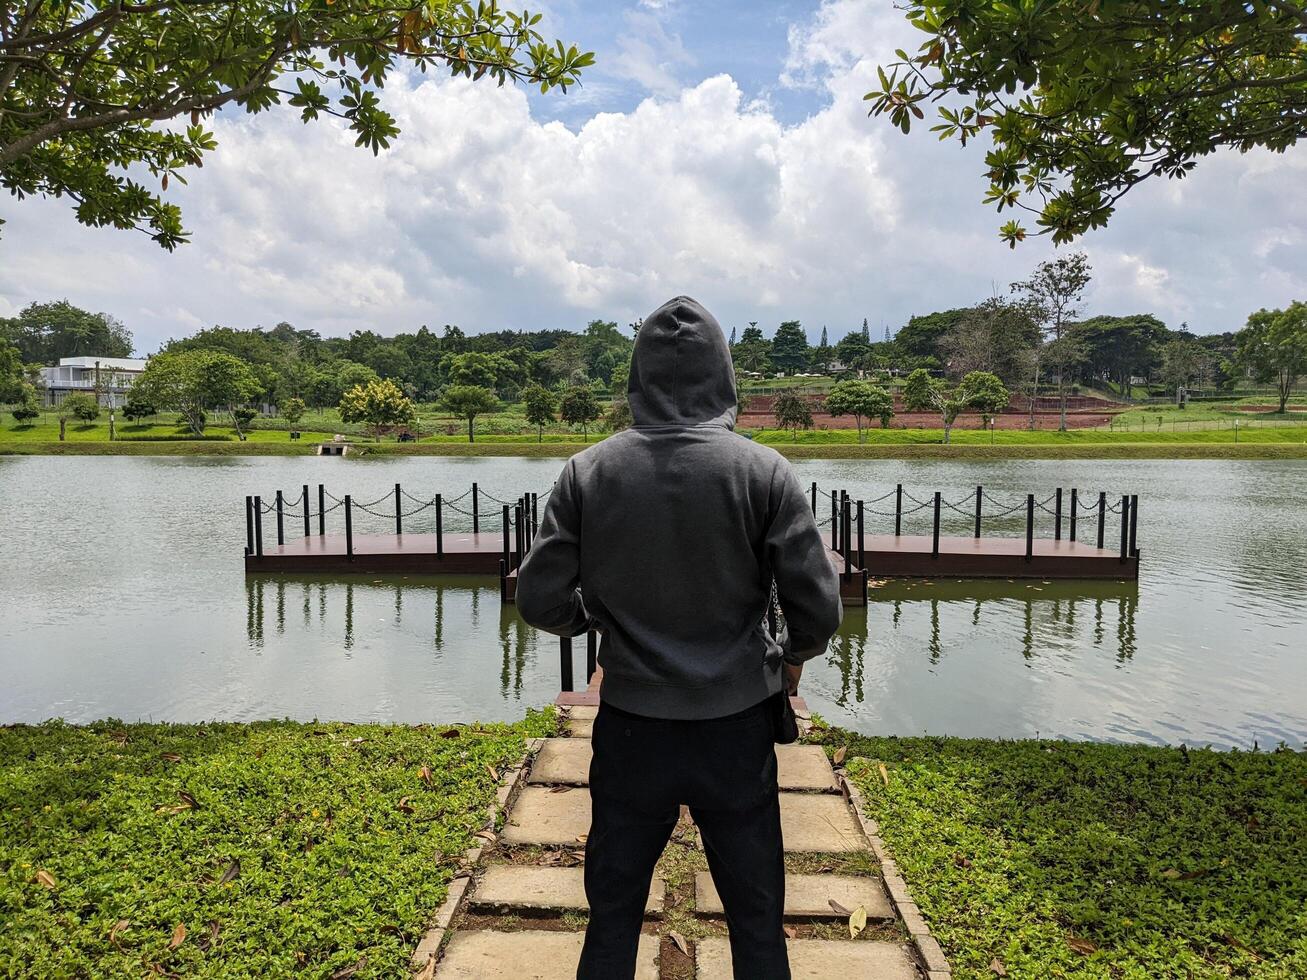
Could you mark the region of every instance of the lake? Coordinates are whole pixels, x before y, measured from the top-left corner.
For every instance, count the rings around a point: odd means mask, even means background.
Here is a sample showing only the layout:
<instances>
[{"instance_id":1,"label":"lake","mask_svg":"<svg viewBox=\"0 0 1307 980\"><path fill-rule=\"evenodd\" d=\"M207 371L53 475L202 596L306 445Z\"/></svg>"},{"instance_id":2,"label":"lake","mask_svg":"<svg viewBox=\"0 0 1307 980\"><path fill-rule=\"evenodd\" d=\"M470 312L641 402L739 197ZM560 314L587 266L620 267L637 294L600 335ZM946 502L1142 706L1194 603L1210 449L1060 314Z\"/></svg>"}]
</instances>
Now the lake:
<instances>
[{"instance_id":1,"label":"lake","mask_svg":"<svg viewBox=\"0 0 1307 980\"><path fill-rule=\"evenodd\" d=\"M526 627L511 608L501 608L496 579L245 577L243 496L323 483L335 494L370 502L400 483L416 496L458 496L475 481L500 499L549 488L562 460L436 457L350 460L315 458L0 457L0 723L47 719L244 720L281 717L410 722L514 718L553 699L558 687L558 640ZM1307 463L1288 461L795 461L799 480L871 500L901 484L918 499L938 490L960 503L981 483L997 500L1019 504L1030 491L1045 499L1056 486L1139 495L1139 583L900 581L878 586L867 609L850 608L831 649L806 669L803 694L828 721L870 733L1064 737L1217 746L1305 746L1307 712ZM944 533L970 533L970 516L947 511ZM928 533L929 510L908 517L904 532ZM1024 519L1017 515L985 525L1017 535ZM869 515L868 530L892 530L892 517ZM361 515L359 530L384 530L385 521Z\"/></svg>"}]
</instances>

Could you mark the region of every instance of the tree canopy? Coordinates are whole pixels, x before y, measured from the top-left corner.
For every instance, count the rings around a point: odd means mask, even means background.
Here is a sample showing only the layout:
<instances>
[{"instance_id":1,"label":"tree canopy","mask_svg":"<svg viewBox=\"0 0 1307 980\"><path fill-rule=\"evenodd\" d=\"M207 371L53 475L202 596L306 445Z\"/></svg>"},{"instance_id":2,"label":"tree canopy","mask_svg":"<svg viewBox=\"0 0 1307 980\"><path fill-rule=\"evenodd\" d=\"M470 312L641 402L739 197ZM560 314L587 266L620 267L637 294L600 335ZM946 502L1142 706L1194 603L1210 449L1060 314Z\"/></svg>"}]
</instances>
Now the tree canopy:
<instances>
[{"instance_id":1,"label":"tree canopy","mask_svg":"<svg viewBox=\"0 0 1307 980\"><path fill-rule=\"evenodd\" d=\"M999 378L990 372L973 371L964 376L957 386L952 388L943 380L932 376L924 369L918 368L908 376L904 389L905 406L911 411L937 411L942 415L944 434L943 441L947 444L950 440L951 429L961 413L968 410L979 412L986 423L1009 404L1010 394Z\"/></svg>"},{"instance_id":2,"label":"tree canopy","mask_svg":"<svg viewBox=\"0 0 1307 980\"><path fill-rule=\"evenodd\" d=\"M469 442L474 442L474 423L477 415L498 410L499 403L493 391L485 387L474 385L450 385L443 393L441 403L447 410L467 421Z\"/></svg>"},{"instance_id":3,"label":"tree canopy","mask_svg":"<svg viewBox=\"0 0 1307 980\"><path fill-rule=\"evenodd\" d=\"M416 421L416 407L390 379L381 379L354 386L343 394L339 406L341 421L362 423L372 428L375 438L379 439L383 432L392 428L413 426Z\"/></svg>"},{"instance_id":4,"label":"tree canopy","mask_svg":"<svg viewBox=\"0 0 1307 980\"><path fill-rule=\"evenodd\" d=\"M74 306L66 300L29 304L15 318L0 318L0 343L7 342L17 348L25 361L34 364L53 363L64 357L85 356L116 357L131 357L133 350L132 335L122 323L108 313L92 313Z\"/></svg>"},{"instance_id":5,"label":"tree canopy","mask_svg":"<svg viewBox=\"0 0 1307 980\"><path fill-rule=\"evenodd\" d=\"M0 184L17 196L66 196L76 203L77 219L86 225L139 228L168 250L187 240L178 207L162 199L170 178L178 180L217 146L202 121L227 105L255 114L284 103L298 110L305 123L329 114L345 120L358 145L379 153L400 131L378 96L391 72L403 65L503 84L509 80L566 91L595 58L560 40L550 43L535 29L541 15L504 10L494 4L361 0L152 0L138 3L86 3L79 0L0 4ZM156 128L154 122L185 119L185 124Z\"/></svg>"},{"instance_id":6,"label":"tree canopy","mask_svg":"<svg viewBox=\"0 0 1307 980\"><path fill-rule=\"evenodd\" d=\"M222 408L231 409L244 404L257 394L259 386L249 366L234 355L222 351L195 350L159 354L150 359L145 369L132 385L132 397L162 410L175 410L181 413L193 432L198 435L204 432L207 409Z\"/></svg>"},{"instance_id":7,"label":"tree canopy","mask_svg":"<svg viewBox=\"0 0 1307 980\"><path fill-rule=\"evenodd\" d=\"M1299 378L1307 376L1307 302L1296 301L1283 310L1260 310L1250 316L1246 326L1238 335L1238 362L1247 367L1259 382L1275 384L1279 401L1278 412L1285 412L1289 395Z\"/></svg>"},{"instance_id":8,"label":"tree canopy","mask_svg":"<svg viewBox=\"0 0 1307 980\"><path fill-rule=\"evenodd\" d=\"M1307 5L1297 0L1179 3L1168 0L1093 0L1089 2L1010 2L1006 0L906 0L906 17L926 36L916 52L896 51L899 62L879 70L879 88L867 94L871 115L885 115L905 133L924 116L923 105L937 103L939 138L967 143L987 134L991 145L983 159L990 186L984 200L1001 211L1018 208L1031 213L1040 229L1060 244L1107 223L1121 197L1137 184L1157 176L1183 178L1200 158L1220 148L1284 150L1303 137L1307 121ZM1000 236L1013 247L1028 234L1019 220L1002 224Z\"/></svg>"},{"instance_id":9,"label":"tree canopy","mask_svg":"<svg viewBox=\"0 0 1307 980\"><path fill-rule=\"evenodd\" d=\"M855 417L860 443L865 442L863 427L863 418L879 417L882 428L887 428L894 413L893 397L886 391L868 381L856 379L845 379L834 384L825 401L827 411L831 416L851 415Z\"/></svg>"}]
</instances>

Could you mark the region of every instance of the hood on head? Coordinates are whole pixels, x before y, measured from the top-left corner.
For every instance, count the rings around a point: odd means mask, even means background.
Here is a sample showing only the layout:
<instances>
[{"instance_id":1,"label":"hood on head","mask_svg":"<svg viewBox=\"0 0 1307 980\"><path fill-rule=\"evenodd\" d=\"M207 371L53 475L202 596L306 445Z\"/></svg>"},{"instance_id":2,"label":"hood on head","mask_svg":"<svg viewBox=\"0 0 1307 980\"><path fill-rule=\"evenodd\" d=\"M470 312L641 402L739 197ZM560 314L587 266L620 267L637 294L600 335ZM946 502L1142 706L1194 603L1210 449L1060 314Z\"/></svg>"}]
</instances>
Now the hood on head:
<instances>
[{"instance_id":1,"label":"hood on head","mask_svg":"<svg viewBox=\"0 0 1307 980\"><path fill-rule=\"evenodd\" d=\"M643 321L636 339L629 373L628 400L635 426L686 425L714 422L733 428L738 404L732 359L722 330L714 317L692 298L680 295L659 307Z\"/></svg>"}]
</instances>

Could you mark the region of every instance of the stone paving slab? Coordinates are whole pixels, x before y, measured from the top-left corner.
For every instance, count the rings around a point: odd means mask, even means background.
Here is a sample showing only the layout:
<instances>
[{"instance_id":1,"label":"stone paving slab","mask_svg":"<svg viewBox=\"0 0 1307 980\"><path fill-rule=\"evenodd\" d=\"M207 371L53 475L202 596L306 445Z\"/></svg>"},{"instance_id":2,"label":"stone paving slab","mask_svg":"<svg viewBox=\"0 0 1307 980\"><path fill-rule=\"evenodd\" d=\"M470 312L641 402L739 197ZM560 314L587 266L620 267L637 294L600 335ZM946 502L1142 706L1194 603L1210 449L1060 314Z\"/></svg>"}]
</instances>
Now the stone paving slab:
<instances>
[{"instance_id":1,"label":"stone paving slab","mask_svg":"<svg viewBox=\"0 0 1307 980\"><path fill-rule=\"evenodd\" d=\"M839 977L861 980L917 980L918 973L911 955L902 944L874 941L800 940L787 940L792 980L828 980ZM697 979L702 980L731 980L732 972L729 942L726 938L714 937L700 940L696 945Z\"/></svg>"},{"instance_id":2,"label":"stone paving slab","mask_svg":"<svg viewBox=\"0 0 1307 980\"><path fill-rule=\"evenodd\" d=\"M478 930L454 933L436 970L437 980L574 980L584 937L583 933L534 930L511 932ZM635 980L658 980L658 938L642 934L639 943Z\"/></svg>"},{"instance_id":3,"label":"stone paving slab","mask_svg":"<svg viewBox=\"0 0 1307 980\"><path fill-rule=\"evenodd\" d=\"M551 738L545 740L532 765L528 781L535 784L546 783L587 785L592 751L589 739L575 738Z\"/></svg>"},{"instance_id":4,"label":"stone paving slab","mask_svg":"<svg viewBox=\"0 0 1307 980\"><path fill-rule=\"evenodd\" d=\"M556 792L540 786L525 786L510 811L501 839L510 844L578 846L578 838L588 833L591 816L589 793L585 788L572 789L565 792Z\"/></svg>"},{"instance_id":5,"label":"stone paving slab","mask_svg":"<svg viewBox=\"0 0 1307 980\"><path fill-rule=\"evenodd\" d=\"M868 845L843 796L782 792L780 796L782 833L786 852L850 853L866 850Z\"/></svg>"},{"instance_id":6,"label":"stone paving slab","mask_svg":"<svg viewBox=\"0 0 1307 980\"><path fill-rule=\"evenodd\" d=\"M878 878L832 875L801 875L787 874L785 881L785 915L794 917L815 918L846 918L842 914L835 912L830 905L831 899L850 911L860 905L865 907L870 919L892 919L895 913ZM698 872L695 876L695 902L699 914L720 915L724 913L722 902L709 872Z\"/></svg>"},{"instance_id":7,"label":"stone paving slab","mask_svg":"<svg viewBox=\"0 0 1307 980\"><path fill-rule=\"evenodd\" d=\"M474 889L470 901L474 906L505 907L536 910L589 910L584 888L584 870L580 867L540 867L505 865L496 865L488 868ZM665 905L666 884L662 879L653 878L645 910L647 914L661 912Z\"/></svg>"},{"instance_id":8,"label":"stone paving slab","mask_svg":"<svg viewBox=\"0 0 1307 980\"><path fill-rule=\"evenodd\" d=\"M572 737L579 738L590 739L593 725L593 719L578 718L568 719L564 726L564 730L568 732Z\"/></svg>"},{"instance_id":9,"label":"stone paving slab","mask_svg":"<svg viewBox=\"0 0 1307 980\"><path fill-rule=\"evenodd\" d=\"M794 743L787 745L776 745L776 752L778 763L778 779L781 790L838 791L839 785L824 750L819 746Z\"/></svg>"},{"instance_id":10,"label":"stone paving slab","mask_svg":"<svg viewBox=\"0 0 1307 980\"><path fill-rule=\"evenodd\" d=\"M571 707L569 713L571 718L575 720L592 720L597 716L598 707L594 705L576 705Z\"/></svg>"},{"instance_id":11,"label":"stone paving slab","mask_svg":"<svg viewBox=\"0 0 1307 980\"><path fill-rule=\"evenodd\" d=\"M588 738L574 737L546 739L532 766L528 782L540 784L588 785L591 749ZM837 792L839 787L830 765L821 747L795 744L776 746L780 790L816 791ZM590 724L581 720L577 725Z\"/></svg>"}]
</instances>

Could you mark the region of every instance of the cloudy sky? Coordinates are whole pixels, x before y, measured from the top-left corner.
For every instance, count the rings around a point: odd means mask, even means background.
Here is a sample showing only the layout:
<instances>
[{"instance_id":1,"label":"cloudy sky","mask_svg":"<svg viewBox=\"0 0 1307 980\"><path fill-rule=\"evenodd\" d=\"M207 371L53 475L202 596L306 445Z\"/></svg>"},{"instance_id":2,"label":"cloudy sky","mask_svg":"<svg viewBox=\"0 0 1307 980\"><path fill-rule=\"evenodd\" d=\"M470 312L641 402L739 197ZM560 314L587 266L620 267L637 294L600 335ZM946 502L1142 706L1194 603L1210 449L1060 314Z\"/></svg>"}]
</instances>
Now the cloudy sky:
<instances>
[{"instance_id":1,"label":"cloudy sky","mask_svg":"<svg viewBox=\"0 0 1307 980\"><path fill-rule=\"evenodd\" d=\"M890 0L761 3L643 0L624 4L555 0L544 7L544 30L598 53L583 88L561 95L424 77L396 80L382 96L404 131L391 150L375 158L333 121L305 127L290 109L249 117L227 112L213 124L220 149L168 197L181 205L194 242L169 255L138 233L89 229L77 224L65 202L0 200L0 316L34 301L59 298L119 316L135 334L139 354L206 325L270 326L283 319L330 336L368 327L384 334L455 322L465 329L579 327L596 316L626 324L678 292L697 296L730 328L756 319L769 333L781 319L799 318L814 341L825 325L833 341L868 319L876 337L917 313L963 305L1001 291L1053 252L1044 238L1010 250L997 239L999 216L983 204L982 149L938 142L924 128L908 137L864 113L862 97L895 48L918 44ZM1307 147L1284 154L1220 154L1205 159L1190 179L1132 190L1109 228L1083 239L1096 274L1086 313L1151 312L1201 333L1237 328L1251 310L1307 297Z\"/></svg>"}]
</instances>

